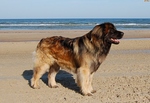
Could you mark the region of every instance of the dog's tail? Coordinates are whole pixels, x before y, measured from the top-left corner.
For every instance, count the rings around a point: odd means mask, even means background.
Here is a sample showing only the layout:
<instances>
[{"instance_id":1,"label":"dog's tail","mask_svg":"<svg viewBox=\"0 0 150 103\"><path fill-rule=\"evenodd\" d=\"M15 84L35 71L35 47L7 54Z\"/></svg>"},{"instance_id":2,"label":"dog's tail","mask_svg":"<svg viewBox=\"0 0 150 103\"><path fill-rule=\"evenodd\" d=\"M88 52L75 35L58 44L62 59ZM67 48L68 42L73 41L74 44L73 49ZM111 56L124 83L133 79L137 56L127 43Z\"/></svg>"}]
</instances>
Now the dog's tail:
<instances>
[{"instance_id":1,"label":"dog's tail","mask_svg":"<svg viewBox=\"0 0 150 103\"><path fill-rule=\"evenodd\" d=\"M34 66L38 66L45 63L50 64L51 64L51 61L53 61L53 57L47 53L47 51L43 48L47 48L47 45L45 43L45 38L41 39L37 46L36 50L31 54L33 54L33 58Z\"/></svg>"},{"instance_id":2,"label":"dog's tail","mask_svg":"<svg viewBox=\"0 0 150 103\"><path fill-rule=\"evenodd\" d=\"M36 58L36 51L33 51L32 54L32 59L35 64Z\"/></svg>"},{"instance_id":3,"label":"dog's tail","mask_svg":"<svg viewBox=\"0 0 150 103\"><path fill-rule=\"evenodd\" d=\"M37 46L35 51L33 52L32 53L32 58L34 65L33 63L33 67L37 66L39 64L41 64L39 63L43 61L41 60L43 57L43 53L41 47L42 43L44 39L41 39Z\"/></svg>"},{"instance_id":4,"label":"dog's tail","mask_svg":"<svg viewBox=\"0 0 150 103\"><path fill-rule=\"evenodd\" d=\"M37 46L37 49L40 48L43 42L44 39L45 38L41 39Z\"/></svg>"}]
</instances>

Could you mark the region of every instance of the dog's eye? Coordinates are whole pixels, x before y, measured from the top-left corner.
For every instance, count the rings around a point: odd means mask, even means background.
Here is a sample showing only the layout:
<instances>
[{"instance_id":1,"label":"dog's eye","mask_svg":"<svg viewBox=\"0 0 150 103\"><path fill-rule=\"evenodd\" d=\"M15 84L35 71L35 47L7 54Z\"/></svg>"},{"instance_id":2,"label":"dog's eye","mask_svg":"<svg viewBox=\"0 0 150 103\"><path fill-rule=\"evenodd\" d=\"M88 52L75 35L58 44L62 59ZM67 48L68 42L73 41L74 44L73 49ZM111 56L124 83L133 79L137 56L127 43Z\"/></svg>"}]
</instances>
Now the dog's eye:
<instances>
[{"instance_id":1,"label":"dog's eye","mask_svg":"<svg viewBox=\"0 0 150 103\"><path fill-rule=\"evenodd\" d=\"M115 32L113 28L112 30L111 28L110 33L114 33Z\"/></svg>"}]
</instances>

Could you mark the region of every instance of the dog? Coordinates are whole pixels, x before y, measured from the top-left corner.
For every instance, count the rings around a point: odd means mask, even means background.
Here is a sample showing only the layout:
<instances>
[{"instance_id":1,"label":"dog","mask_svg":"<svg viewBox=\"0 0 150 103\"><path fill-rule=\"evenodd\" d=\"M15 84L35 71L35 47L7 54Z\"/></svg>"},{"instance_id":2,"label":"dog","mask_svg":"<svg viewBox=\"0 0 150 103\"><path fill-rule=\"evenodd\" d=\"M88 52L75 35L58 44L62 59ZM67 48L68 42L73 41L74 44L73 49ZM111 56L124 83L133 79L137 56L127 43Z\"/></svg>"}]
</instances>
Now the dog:
<instances>
[{"instance_id":1,"label":"dog","mask_svg":"<svg viewBox=\"0 0 150 103\"><path fill-rule=\"evenodd\" d=\"M52 88L56 88L58 87L55 80L56 75L60 69L60 67L65 70L75 73L77 76L76 80L77 84L80 88L82 94L85 95L91 96L96 92L93 88L92 85L92 81L94 73L95 73L105 59L108 54L111 47L111 44L118 44L121 42L117 39L121 39L123 37L124 33L120 31L118 31L112 23L107 22L95 26L93 29L86 34L80 37L72 38L68 38L60 36L56 36L44 38L38 43L36 50L34 64L33 72L33 76L31 80L31 86L35 89L41 88L39 86L39 80L44 73L48 70L49 70L48 75L48 86Z\"/></svg>"}]
</instances>

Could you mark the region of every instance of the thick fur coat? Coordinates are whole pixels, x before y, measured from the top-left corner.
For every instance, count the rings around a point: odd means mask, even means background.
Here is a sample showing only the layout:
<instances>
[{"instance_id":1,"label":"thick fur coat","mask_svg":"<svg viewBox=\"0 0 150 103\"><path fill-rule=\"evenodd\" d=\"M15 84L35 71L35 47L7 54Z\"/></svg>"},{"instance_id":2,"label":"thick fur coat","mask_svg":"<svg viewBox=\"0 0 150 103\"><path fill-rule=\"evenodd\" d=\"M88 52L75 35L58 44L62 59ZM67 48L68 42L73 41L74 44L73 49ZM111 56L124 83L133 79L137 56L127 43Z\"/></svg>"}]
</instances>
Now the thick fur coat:
<instances>
[{"instance_id":1,"label":"thick fur coat","mask_svg":"<svg viewBox=\"0 0 150 103\"><path fill-rule=\"evenodd\" d=\"M55 80L55 77L57 73L60 69L60 67L63 69L77 74L77 83L80 88L83 95L92 95L95 91L92 86L92 84L93 74L94 74L105 59L111 47L111 44L119 44L119 40L117 40L122 38L124 33L120 31L116 30L115 26L111 23L104 23L94 27L93 29L86 34L80 37L72 38L67 38L59 36L55 36L41 39L42 40L38 43L35 55L34 66L34 72L33 77L31 80L31 86L34 88L39 88L39 82L38 82L41 76L48 70L49 70L48 77L48 85L53 88L54 88L58 87Z\"/></svg>"}]
</instances>

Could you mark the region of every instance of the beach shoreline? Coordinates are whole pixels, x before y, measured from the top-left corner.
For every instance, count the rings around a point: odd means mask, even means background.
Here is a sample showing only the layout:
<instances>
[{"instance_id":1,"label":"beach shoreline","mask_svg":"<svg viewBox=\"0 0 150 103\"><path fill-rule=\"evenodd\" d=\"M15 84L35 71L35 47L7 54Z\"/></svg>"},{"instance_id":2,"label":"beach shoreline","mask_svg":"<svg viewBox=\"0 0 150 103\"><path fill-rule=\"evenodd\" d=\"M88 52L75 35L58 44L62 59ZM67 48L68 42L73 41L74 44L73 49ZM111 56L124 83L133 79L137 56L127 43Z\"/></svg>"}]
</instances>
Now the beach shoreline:
<instances>
[{"instance_id":1,"label":"beach shoreline","mask_svg":"<svg viewBox=\"0 0 150 103\"><path fill-rule=\"evenodd\" d=\"M13 42L30 41L37 41L41 39L42 38L44 38L54 36L61 36L68 37L72 38L84 35L90 31L91 30L0 30L0 42ZM123 31L125 35L124 35L123 39L133 39L146 38L150 38L150 30L120 30Z\"/></svg>"},{"instance_id":2,"label":"beach shoreline","mask_svg":"<svg viewBox=\"0 0 150 103\"><path fill-rule=\"evenodd\" d=\"M0 92L0 102L5 103L10 103L8 102L17 103L31 103L35 102L39 103L43 102L60 103L94 103L103 102L101 103L110 102L133 102L146 103L150 102L150 41L150 30L122 30L125 34L119 45L112 45L110 52L104 62L97 71L94 76L93 83L93 88L98 91L94 95L90 97L81 95L76 85L72 76L67 73L61 72L57 75L56 80L58 84L59 88L54 89L47 86L47 74L44 75L40 81L41 88L37 90L31 88L29 84L33 73L33 69L32 52L35 51L38 42L43 38L53 36L62 36L71 38L81 36L90 31L88 30L7 30L0 30L0 81L1 85Z\"/></svg>"}]
</instances>

